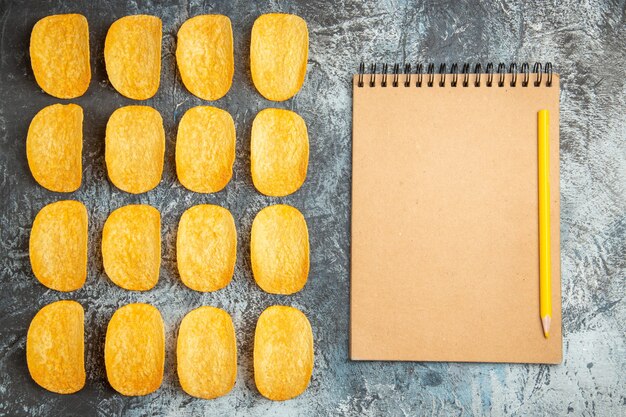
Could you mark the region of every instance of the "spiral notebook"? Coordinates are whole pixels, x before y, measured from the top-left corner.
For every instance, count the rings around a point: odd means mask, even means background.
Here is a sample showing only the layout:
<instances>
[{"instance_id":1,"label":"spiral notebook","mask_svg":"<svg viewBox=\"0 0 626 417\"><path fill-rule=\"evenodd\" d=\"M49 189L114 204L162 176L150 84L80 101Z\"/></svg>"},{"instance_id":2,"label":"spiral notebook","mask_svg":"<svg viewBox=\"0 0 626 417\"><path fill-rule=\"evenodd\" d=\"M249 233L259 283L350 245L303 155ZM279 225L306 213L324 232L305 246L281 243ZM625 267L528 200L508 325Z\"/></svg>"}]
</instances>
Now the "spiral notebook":
<instances>
[{"instance_id":1,"label":"spiral notebook","mask_svg":"<svg viewBox=\"0 0 626 417\"><path fill-rule=\"evenodd\" d=\"M371 68L368 75L363 65L353 79L353 136L351 306L351 360L383 360L536 363L560 363L562 359L559 215L559 76L552 73L552 65L526 65L429 66L412 71L410 67ZM551 233L553 316L550 339L544 338L539 313L539 254L537 154L537 111L547 108L551 114L550 143Z\"/></svg>"}]
</instances>

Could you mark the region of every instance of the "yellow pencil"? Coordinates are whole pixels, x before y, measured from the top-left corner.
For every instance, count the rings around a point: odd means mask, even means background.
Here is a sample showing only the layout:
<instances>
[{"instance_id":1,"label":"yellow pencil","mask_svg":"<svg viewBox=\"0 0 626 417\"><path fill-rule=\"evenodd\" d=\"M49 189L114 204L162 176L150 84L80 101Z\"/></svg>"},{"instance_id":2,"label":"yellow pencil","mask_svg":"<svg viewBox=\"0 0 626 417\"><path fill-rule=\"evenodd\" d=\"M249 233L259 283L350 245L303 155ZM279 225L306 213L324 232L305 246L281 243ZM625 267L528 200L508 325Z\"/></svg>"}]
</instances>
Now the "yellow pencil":
<instances>
[{"instance_id":1,"label":"yellow pencil","mask_svg":"<svg viewBox=\"0 0 626 417\"><path fill-rule=\"evenodd\" d=\"M550 233L550 190L549 171L550 167L549 158L549 120L550 116L548 110L540 110L538 113L538 159L539 201L539 230L540 286L540 315L545 338L549 338L549 333L552 315L551 292L551 264Z\"/></svg>"}]
</instances>

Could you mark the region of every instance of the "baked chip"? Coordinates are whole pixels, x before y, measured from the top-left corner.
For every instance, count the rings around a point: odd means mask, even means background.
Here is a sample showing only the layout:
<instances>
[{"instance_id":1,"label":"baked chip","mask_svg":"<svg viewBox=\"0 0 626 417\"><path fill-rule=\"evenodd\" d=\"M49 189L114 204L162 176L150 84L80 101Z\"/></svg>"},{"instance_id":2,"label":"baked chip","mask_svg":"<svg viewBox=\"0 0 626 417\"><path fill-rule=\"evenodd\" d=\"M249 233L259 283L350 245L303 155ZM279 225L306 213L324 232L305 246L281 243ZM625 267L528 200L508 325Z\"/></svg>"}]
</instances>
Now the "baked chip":
<instances>
[{"instance_id":1,"label":"baked chip","mask_svg":"<svg viewBox=\"0 0 626 417\"><path fill-rule=\"evenodd\" d=\"M222 190L232 178L232 170L235 158L235 145L236 141L234 121L228 112L211 106L198 106L190 109L183 115L179 124L176 147L176 169L179 180L184 187L192 191L202 193L213 193Z\"/></svg>"},{"instance_id":2,"label":"baked chip","mask_svg":"<svg viewBox=\"0 0 626 417\"><path fill-rule=\"evenodd\" d=\"M264 14L257 18L253 25L251 37L250 62L252 78L259 93L269 100L276 101L284 101L294 96L300 89L304 81L306 71L308 55L308 31L306 22L301 18L295 15L274 13L276 14Z\"/></svg>"},{"instance_id":3,"label":"baked chip","mask_svg":"<svg viewBox=\"0 0 626 417\"><path fill-rule=\"evenodd\" d=\"M73 104L54 104L39 111L31 121L28 131L26 143L26 149L28 164L34 179L42 186L50 191L61 192L74 192L80 187L82 178L83 117L83 111L80 106Z\"/></svg>"},{"instance_id":4,"label":"baked chip","mask_svg":"<svg viewBox=\"0 0 626 417\"><path fill-rule=\"evenodd\" d=\"M308 385L311 377L314 360L312 329L308 320L302 312L295 308L287 306L270 306L260 316L257 323L254 342L254 377L257 388L262 395L270 400L281 401L293 398L304 392Z\"/></svg>"},{"instance_id":5,"label":"baked chip","mask_svg":"<svg viewBox=\"0 0 626 417\"><path fill-rule=\"evenodd\" d=\"M279 204L267 207L261 210L253 220L251 235L251 261L254 278L258 285L267 293L288 295L300 291L306 283L309 270L309 245L307 225L303 215L294 207Z\"/></svg>"},{"instance_id":6,"label":"baked chip","mask_svg":"<svg viewBox=\"0 0 626 417\"><path fill-rule=\"evenodd\" d=\"M192 396L205 399L211 399L225 395L232 389L235 383L237 370L237 353L235 333L233 323L229 314L223 310L214 307L204 306L189 312L183 319L181 323L177 341L177 370L181 386L185 392Z\"/></svg>"},{"instance_id":7,"label":"baked chip","mask_svg":"<svg viewBox=\"0 0 626 417\"><path fill-rule=\"evenodd\" d=\"M181 279L186 286L194 290L204 292L215 291L223 288L229 284L233 275L236 261L237 237L234 220L231 214L227 209L213 205L197 205L185 211L180 220L177 237L177 263Z\"/></svg>"},{"instance_id":8,"label":"baked chip","mask_svg":"<svg viewBox=\"0 0 626 417\"><path fill-rule=\"evenodd\" d=\"M165 338L163 321L158 309L148 304L139 303L135 304L129 304L118 309L113 315L107 328L104 353L107 378L111 386L120 393L127 396L137 396L146 395L155 391L160 387L163 378L165 351Z\"/></svg>"},{"instance_id":9,"label":"baked chip","mask_svg":"<svg viewBox=\"0 0 626 417\"><path fill-rule=\"evenodd\" d=\"M68 200L56 202L48 205L41 209L34 220L30 236L29 249L30 260L34 276L45 286L54 290L67 292L76 290L82 287L86 281L87 269L88 217L86 208L81 202Z\"/></svg>"},{"instance_id":10,"label":"baked chip","mask_svg":"<svg viewBox=\"0 0 626 417\"><path fill-rule=\"evenodd\" d=\"M161 258L161 228L160 213L153 207L146 205L129 205L114 210L109 216L104 225L102 239L102 253L105 272L116 285L128 290L145 291L154 287L158 281Z\"/></svg>"},{"instance_id":11,"label":"baked chip","mask_svg":"<svg viewBox=\"0 0 626 417\"><path fill-rule=\"evenodd\" d=\"M137 100L145 100L155 95L159 88L161 68L162 21L158 17L146 15L133 15L120 18L111 25L105 39L104 55L107 74L112 85L119 93L126 97Z\"/></svg>"},{"instance_id":12,"label":"baked chip","mask_svg":"<svg viewBox=\"0 0 626 417\"><path fill-rule=\"evenodd\" d=\"M204 100L217 100L223 97L231 87L234 70L233 35L230 18L223 15L200 15L189 19L183 23L178 32L176 59L183 83L192 94Z\"/></svg>"},{"instance_id":13,"label":"baked chip","mask_svg":"<svg viewBox=\"0 0 626 417\"><path fill-rule=\"evenodd\" d=\"M309 155L309 146L307 128L303 119L296 113L288 110L269 108L259 112L253 122L251 136L251 167L252 179L256 189L263 194L270 196L285 196L298 190L306 179Z\"/></svg>"},{"instance_id":14,"label":"baked chip","mask_svg":"<svg viewBox=\"0 0 626 417\"><path fill-rule=\"evenodd\" d=\"M87 19L83 15L77 14L64 14L47 16L38 21L33 28L30 40L30 53L32 69L37 83L44 91L52 96L63 99L69 99L78 97L84 94L88 89L91 77L89 42L89 31Z\"/></svg>"},{"instance_id":15,"label":"baked chip","mask_svg":"<svg viewBox=\"0 0 626 417\"><path fill-rule=\"evenodd\" d=\"M105 159L109 178L114 185L124 191L135 194L147 192L157 186L160 182L163 170L165 146L165 136L162 118L158 111L148 106L126 106L115 110L109 119L106 129Z\"/></svg>"},{"instance_id":16,"label":"baked chip","mask_svg":"<svg viewBox=\"0 0 626 417\"><path fill-rule=\"evenodd\" d=\"M84 309L78 302L67 300L61 300L44 306L33 318L28 329L26 344L26 355L28 368L31 376L36 383L49 391L61 394L70 394L81 390L85 384L86 377L84 365Z\"/></svg>"}]
</instances>

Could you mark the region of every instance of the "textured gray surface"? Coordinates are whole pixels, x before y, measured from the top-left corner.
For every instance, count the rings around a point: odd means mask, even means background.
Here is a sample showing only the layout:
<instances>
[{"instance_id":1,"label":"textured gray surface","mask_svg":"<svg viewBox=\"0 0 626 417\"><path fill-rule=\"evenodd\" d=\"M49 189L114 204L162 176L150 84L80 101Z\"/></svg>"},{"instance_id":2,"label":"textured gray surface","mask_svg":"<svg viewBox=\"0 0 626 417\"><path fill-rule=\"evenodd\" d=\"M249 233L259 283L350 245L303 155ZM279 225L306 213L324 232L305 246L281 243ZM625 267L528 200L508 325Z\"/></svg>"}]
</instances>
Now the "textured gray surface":
<instances>
[{"instance_id":1,"label":"textured gray surface","mask_svg":"<svg viewBox=\"0 0 626 417\"><path fill-rule=\"evenodd\" d=\"M0 414L9 416L274 415L573 415L626 415L625 286L626 264L626 13L624 1L558 1L551 5L538 2L376 1L341 0L334 5L317 0L293 2L205 1L154 2L148 1L0 1L0 234ZM421 363L355 363L348 360L351 77L361 59L368 61L552 61L562 75L561 126L562 285L563 289L564 363L559 366ZM50 193L33 182L25 158L25 139L29 121L42 107L60 101L43 93L34 82L27 51L31 28L38 19L51 13L81 12L89 19L93 75L89 91L75 102L85 109L84 168L83 187L70 195ZM232 90L215 105L230 111L237 126L237 155L234 178L223 192L207 196L187 192L176 180L174 162L175 127L186 109L203 102L185 91L176 72L174 57L176 30L189 17L204 13L228 14L234 25L236 72ZM162 112L167 136L165 172L158 188L138 197L119 191L108 182L104 164L104 134L106 121L116 107L134 103L116 93L107 81L103 58L103 43L108 25L121 16L139 13L156 14L164 23L162 83L157 96L145 102ZM296 400L273 404L259 395L253 382L251 345L256 318L265 307L279 302L300 307L312 322L316 346L315 367L310 388ZM106 381L102 354L106 325L115 308L134 301L150 302L160 309L166 323L167 355L164 383L159 391L146 397L126 398L114 392ZM211 401L192 399L181 390L175 374L174 342L177 328L186 311L205 304L222 307L233 315L238 338L239 362L237 383L230 395ZM66 397L41 390L30 378L25 364L25 337L29 322L41 306L67 297L80 301L86 310L86 349L87 385L81 392ZM300 294L284 297L265 294L252 282L248 246L251 221L262 206L282 201L300 207L310 226L312 259L310 281ZM28 259L28 238L34 216L44 205L67 197L85 202L90 215L89 275L86 285L76 293L64 294L45 289L33 278ZM235 279L226 289L210 294L199 294L181 285L176 270L174 245L177 220L186 208L205 201L229 207L237 222L240 244ZM309 176L301 191L282 199L263 197L253 189L249 172L249 132L254 114L269 106L294 109L308 122L311 145ZM99 248L102 226L109 212L120 206L137 202L153 204L163 215L163 260L160 280L156 288L146 293L127 292L115 286L104 274ZM254 18L269 11L292 12L307 19L311 37L308 73L304 87L294 99L278 104L267 102L253 89L248 68L249 37Z\"/></svg>"}]
</instances>

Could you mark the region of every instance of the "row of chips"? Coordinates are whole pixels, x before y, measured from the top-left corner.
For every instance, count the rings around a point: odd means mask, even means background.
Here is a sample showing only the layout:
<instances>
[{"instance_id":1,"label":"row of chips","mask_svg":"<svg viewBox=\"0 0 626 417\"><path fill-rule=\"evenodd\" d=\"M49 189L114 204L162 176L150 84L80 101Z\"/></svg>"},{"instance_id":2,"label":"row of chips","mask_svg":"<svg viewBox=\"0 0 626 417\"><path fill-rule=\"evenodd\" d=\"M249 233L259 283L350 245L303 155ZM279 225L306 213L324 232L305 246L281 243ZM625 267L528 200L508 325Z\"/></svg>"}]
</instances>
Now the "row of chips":
<instances>
[{"instance_id":1,"label":"row of chips","mask_svg":"<svg viewBox=\"0 0 626 417\"><path fill-rule=\"evenodd\" d=\"M159 184L163 170L165 146L165 136L162 119L158 111L148 106L126 106L113 111L106 126L105 157L108 175L112 183L124 191L137 194L149 191ZM189 109L181 118L178 129L176 147L176 171L181 184L191 191L202 193L212 193L222 190L231 179L235 155L236 135L234 121L227 111L209 106L199 106ZM253 122L251 136L251 168L253 183L260 192L269 196L285 196L298 190L306 179L309 154L309 144L306 124L298 114L289 110L269 108L259 112ZM75 104L54 104L43 109L35 115L29 127L26 144L27 158L33 177L43 187L55 192L73 192L80 187L82 178L83 109Z\"/></svg>"},{"instance_id":2,"label":"row of chips","mask_svg":"<svg viewBox=\"0 0 626 417\"><path fill-rule=\"evenodd\" d=\"M268 399L282 401L300 395L309 384L313 367L313 340L311 326L305 315L296 308L285 306L270 306L259 316L255 332L253 356L255 382L260 393ZM163 319L158 309L148 304L136 303L121 307L112 315L107 328L104 351L107 380L115 390L126 396L146 395L157 390L162 383L165 357L165 335ZM191 396L207 399L223 396L233 389L237 373L237 351L235 331L231 317L226 311L215 307L204 306L193 310L184 317L179 327L176 350L178 377L183 390ZM62 394L75 393L84 387L86 379L84 360L84 308L76 301L64 300L45 305L35 316L28 329L26 348L28 370L35 382L47 390Z\"/></svg>"},{"instance_id":3,"label":"row of chips","mask_svg":"<svg viewBox=\"0 0 626 417\"><path fill-rule=\"evenodd\" d=\"M88 23L85 17L79 14L49 15L36 23L31 33L30 48L31 62L36 81L45 92L55 97L66 99L79 97L87 91L91 78ZM298 16L287 14L266 14L257 18L252 28L250 54L250 66L252 79L258 91L268 100L283 101L292 97L300 90L305 77L308 55L308 29L305 21ZM104 55L107 73L112 86L123 96L137 100L145 100L155 95L159 88L161 71L162 20L158 17L146 15L131 15L119 19L110 26L105 40ZM178 67L183 83L191 93L204 100L218 100L230 90L234 71L233 34L230 19L222 15L200 15L186 20L179 29L176 56Z\"/></svg>"},{"instance_id":4,"label":"row of chips","mask_svg":"<svg viewBox=\"0 0 626 417\"><path fill-rule=\"evenodd\" d=\"M49 204L40 210L34 221L30 235L29 250L31 264L34 275L43 285L54 290L67 292L77 290L84 285L87 273L88 218L86 207L79 201L67 200ZM280 204L263 208L253 220L250 243L252 270L255 281L264 291L274 294L292 294L301 290L307 282L309 270L309 240L306 220L296 208ZM237 233L233 217L227 209L214 205L203 204L191 207L183 213L179 222L176 244L178 269L182 282L191 289L203 292L217 291L228 285L234 274L237 252ZM115 284L127 290L144 291L152 289L158 283L161 260L161 218L158 210L148 205L127 205L112 211L104 224L102 235L102 255L105 273Z\"/></svg>"}]
</instances>

